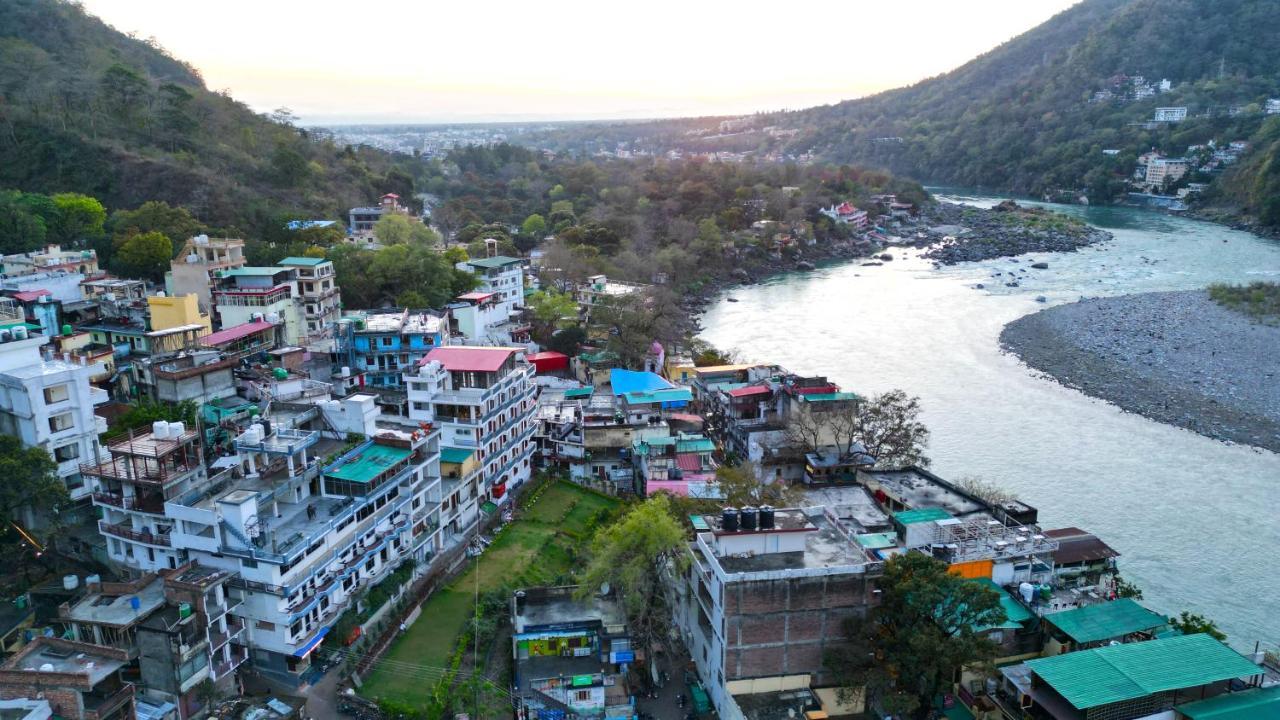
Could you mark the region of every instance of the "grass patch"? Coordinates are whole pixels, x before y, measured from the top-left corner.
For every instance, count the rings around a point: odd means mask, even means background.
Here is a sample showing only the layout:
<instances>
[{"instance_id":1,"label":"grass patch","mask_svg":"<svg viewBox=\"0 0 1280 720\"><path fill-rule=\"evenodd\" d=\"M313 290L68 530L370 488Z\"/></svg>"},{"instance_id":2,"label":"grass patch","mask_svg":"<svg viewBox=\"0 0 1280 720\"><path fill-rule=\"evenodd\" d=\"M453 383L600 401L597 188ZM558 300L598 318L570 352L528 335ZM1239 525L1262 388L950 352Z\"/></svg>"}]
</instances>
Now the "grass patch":
<instances>
[{"instance_id":1,"label":"grass patch","mask_svg":"<svg viewBox=\"0 0 1280 720\"><path fill-rule=\"evenodd\" d=\"M437 591L423 604L420 618L395 641L364 683L360 693L371 699L381 699L421 707L429 702L442 670L449 667L460 637L472 622L477 584L481 594L495 590L550 583L562 579L572 571L585 541L606 516L618 509L618 501L564 481L554 481L530 490L534 494L522 508L517 519L504 528L484 554L448 586Z\"/></svg>"},{"instance_id":2,"label":"grass patch","mask_svg":"<svg viewBox=\"0 0 1280 720\"><path fill-rule=\"evenodd\" d=\"M1210 286L1209 291L1210 298L1227 308L1244 314L1261 321L1273 324L1280 320L1280 283L1255 282L1248 285L1238 285L1216 284Z\"/></svg>"}]
</instances>

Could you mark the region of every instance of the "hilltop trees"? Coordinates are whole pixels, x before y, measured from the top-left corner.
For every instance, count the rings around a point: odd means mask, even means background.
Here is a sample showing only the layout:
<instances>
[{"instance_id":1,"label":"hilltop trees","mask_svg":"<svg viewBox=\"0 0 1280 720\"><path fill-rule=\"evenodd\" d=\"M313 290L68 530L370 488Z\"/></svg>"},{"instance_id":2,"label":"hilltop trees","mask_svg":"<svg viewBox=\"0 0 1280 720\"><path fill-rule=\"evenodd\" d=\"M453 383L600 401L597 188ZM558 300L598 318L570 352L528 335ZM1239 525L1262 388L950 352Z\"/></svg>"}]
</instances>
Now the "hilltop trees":
<instances>
[{"instance_id":1,"label":"hilltop trees","mask_svg":"<svg viewBox=\"0 0 1280 720\"><path fill-rule=\"evenodd\" d=\"M947 564L919 552L895 556L885 564L883 577L877 582L881 601L864 617L852 617L844 622L845 642L830 651L824 660L848 700L860 689L887 713L913 713L924 718L935 696L948 688L956 672L964 666L993 659L997 647L978 630L997 625L1005 619L997 590L949 572Z\"/></svg>"},{"instance_id":2,"label":"hilltop trees","mask_svg":"<svg viewBox=\"0 0 1280 720\"><path fill-rule=\"evenodd\" d=\"M908 396L903 390L895 389L868 399L862 398L849 401L837 401L832 408L816 409L811 402L802 404L789 415L785 431L789 443L807 452L816 451L825 446L833 446L842 458L850 458L859 445L874 459L879 467L897 468L915 465L926 466L929 462L924 452L930 433L919 417L921 409L918 397Z\"/></svg>"}]
</instances>

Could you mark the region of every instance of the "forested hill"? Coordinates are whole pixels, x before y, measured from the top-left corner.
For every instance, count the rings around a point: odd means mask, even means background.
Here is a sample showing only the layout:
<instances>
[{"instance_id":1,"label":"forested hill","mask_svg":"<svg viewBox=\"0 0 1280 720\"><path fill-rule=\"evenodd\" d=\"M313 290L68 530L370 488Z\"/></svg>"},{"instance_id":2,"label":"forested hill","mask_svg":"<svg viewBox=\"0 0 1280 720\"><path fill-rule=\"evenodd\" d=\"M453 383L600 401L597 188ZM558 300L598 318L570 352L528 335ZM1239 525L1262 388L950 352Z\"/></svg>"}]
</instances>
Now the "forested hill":
<instances>
[{"instance_id":1,"label":"forested hill","mask_svg":"<svg viewBox=\"0 0 1280 720\"><path fill-rule=\"evenodd\" d=\"M393 168L394 157L367 149L348 149L294 127L287 116L262 117L225 94L207 90L197 71L153 43L124 35L65 0L0 0L0 190L8 188L32 192L80 192L100 198L110 208L132 207L153 199L184 206L209 224L253 231L276 225L281 217L340 217L339 213L393 190L409 198L413 184L409 175Z\"/></svg>"},{"instance_id":2,"label":"forested hill","mask_svg":"<svg viewBox=\"0 0 1280 720\"><path fill-rule=\"evenodd\" d=\"M1108 201L1124 190L1123 182L1138 155L1154 147L1176 157L1193 144L1247 140L1263 130L1265 101L1280 96L1280 50L1275 28L1280 27L1280 3L1268 0L1086 0L1043 24L947 74L901 89L863 99L760 119L800 131L788 141L789 151L810 151L824 159L878 164L923 180L1031 192L1082 190L1096 201ZM1187 106L1188 121L1151 128L1142 127L1160 106ZM1229 173L1223 188L1240 188L1259 179L1250 173ZM1134 77L1142 77L1153 94L1144 98ZM1159 92L1162 78L1172 82L1171 91ZM1254 150L1265 154L1271 145L1262 141ZM1119 155L1103 155L1103 149L1120 150ZM1262 199L1245 192L1236 198Z\"/></svg>"}]
</instances>

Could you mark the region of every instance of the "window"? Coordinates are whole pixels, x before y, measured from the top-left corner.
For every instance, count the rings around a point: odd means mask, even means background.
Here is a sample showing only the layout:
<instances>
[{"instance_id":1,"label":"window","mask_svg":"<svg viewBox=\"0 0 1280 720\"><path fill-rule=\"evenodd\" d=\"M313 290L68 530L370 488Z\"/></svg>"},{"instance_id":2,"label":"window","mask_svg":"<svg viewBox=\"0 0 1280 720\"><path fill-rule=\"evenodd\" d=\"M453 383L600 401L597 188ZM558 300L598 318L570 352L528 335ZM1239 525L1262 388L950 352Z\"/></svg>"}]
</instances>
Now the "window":
<instances>
[{"instance_id":1,"label":"window","mask_svg":"<svg viewBox=\"0 0 1280 720\"><path fill-rule=\"evenodd\" d=\"M53 454L57 462L63 462L76 459L80 456L80 446L76 443L60 446L54 449Z\"/></svg>"},{"instance_id":2,"label":"window","mask_svg":"<svg viewBox=\"0 0 1280 720\"><path fill-rule=\"evenodd\" d=\"M48 387L43 390L45 403L50 405L56 403L69 399L69 384L63 384Z\"/></svg>"},{"instance_id":3,"label":"window","mask_svg":"<svg viewBox=\"0 0 1280 720\"><path fill-rule=\"evenodd\" d=\"M580 690L576 692L576 698L577 702L583 703L591 701L591 692L588 690Z\"/></svg>"},{"instance_id":4,"label":"window","mask_svg":"<svg viewBox=\"0 0 1280 720\"><path fill-rule=\"evenodd\" d=\"M49 425L51 432L57 433L74 428L74 421L72 413L68 412L49 417Z\"/></svg>"}]
</instances>

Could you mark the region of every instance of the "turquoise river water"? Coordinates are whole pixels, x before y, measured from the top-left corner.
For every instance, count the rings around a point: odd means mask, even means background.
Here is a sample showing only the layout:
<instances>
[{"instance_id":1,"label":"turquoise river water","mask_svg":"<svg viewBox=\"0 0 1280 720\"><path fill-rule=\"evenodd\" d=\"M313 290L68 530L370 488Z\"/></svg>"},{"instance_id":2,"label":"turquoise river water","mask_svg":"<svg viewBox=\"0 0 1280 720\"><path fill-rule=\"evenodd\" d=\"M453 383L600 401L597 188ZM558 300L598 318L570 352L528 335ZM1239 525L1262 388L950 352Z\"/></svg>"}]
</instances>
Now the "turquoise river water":
<instances>
[{"instance_id":1,"label":"turquoise river water","mask_svg":"<svg viewBox=\"0 0 1280 720\"><path fill-rule=\"evenodd\" d=\"M1273 613L1280 589L1280 455L1245 446L1227 444L1126 412L1041 376L998 347L998 336L1005 323L1046 306L1034 300L1042 294L1051 305L1094 296L1201 288L1213 282L1280 280L1280 243L1212 224L1139 209L1053 206L1114 233L1112 242L1075 253L1045 253L1026 256L1050 263L1049 271L1030 271L1019 288L1008 288L991 273L1026 266L999 259L936 269L911 251L892 250L896 259L880 267L865 267L856 262L781 276L760 285L732 289L710 305L702 320L702 337L718 347L736 350L747 360L776 362L798 372L824 374L848 388L868 395L898 387L920 397L932 436L929 451L934 471L948 478L975 476L995 482L1038 508L1043 527L1079 526L1096 533L1121 552L1121 573L1144 588L1147 604L1160 612L1198 611L1216 620L1240 649L1280 642L1280 628ZM988 206L999 198L936 191L945 200Z\"/></svg>"}]
</instances>

